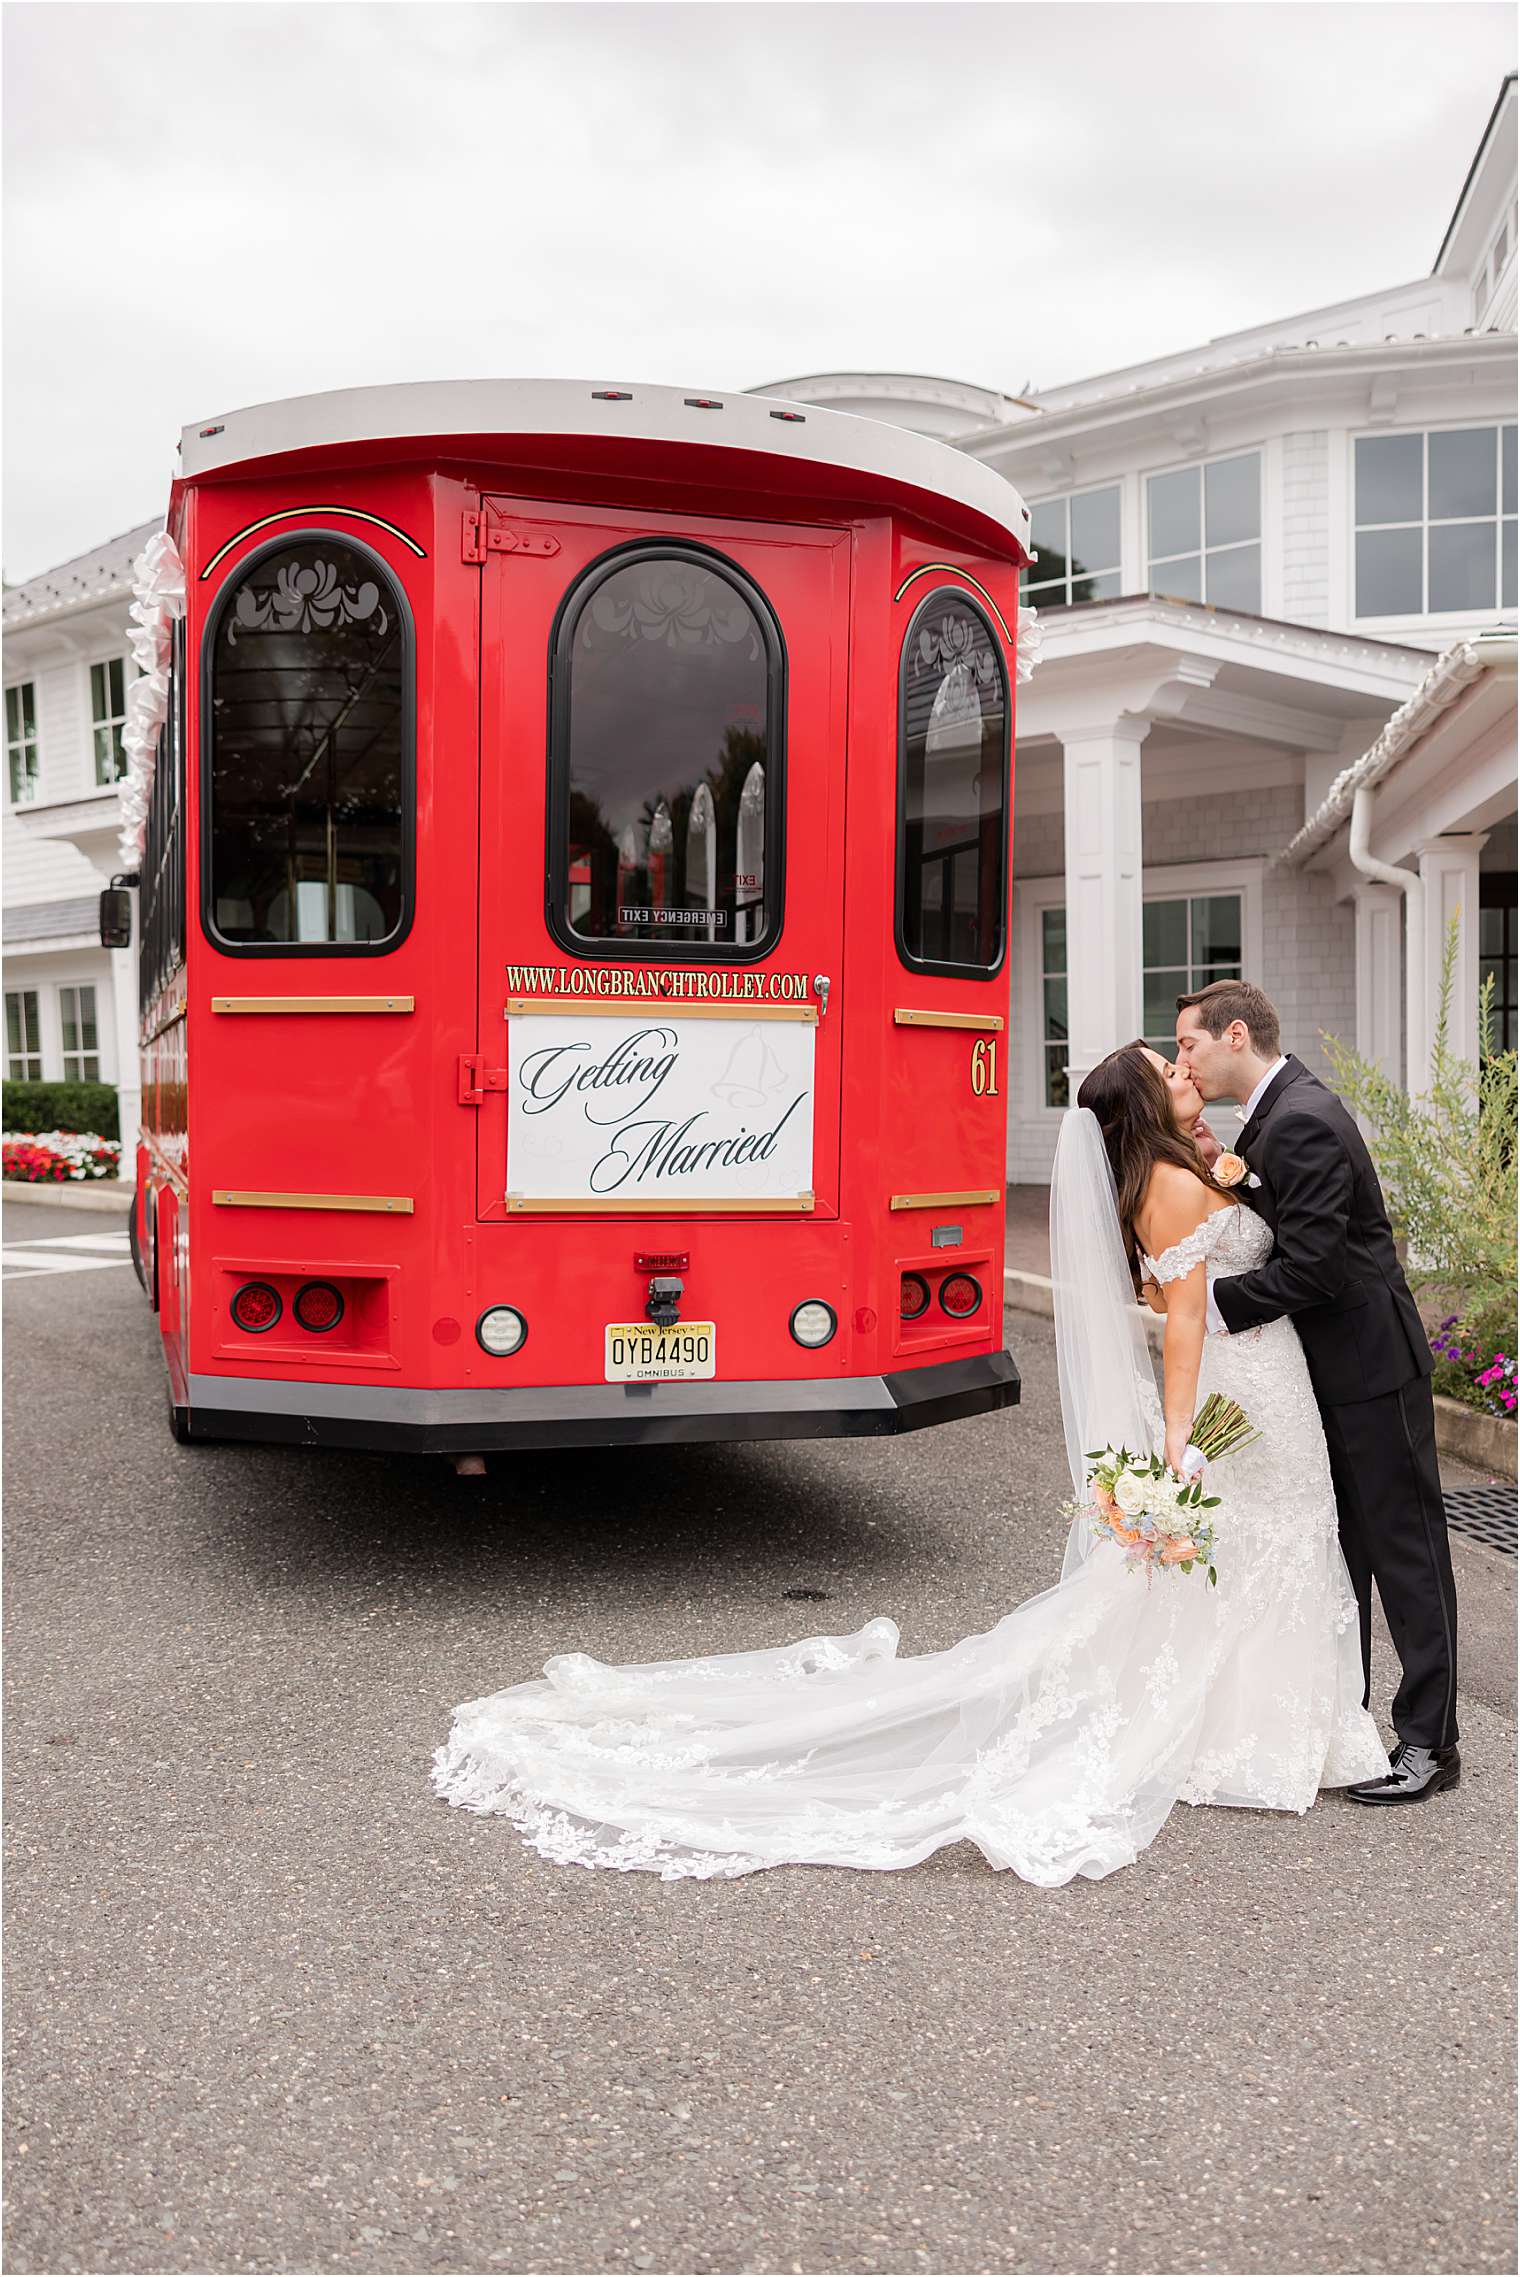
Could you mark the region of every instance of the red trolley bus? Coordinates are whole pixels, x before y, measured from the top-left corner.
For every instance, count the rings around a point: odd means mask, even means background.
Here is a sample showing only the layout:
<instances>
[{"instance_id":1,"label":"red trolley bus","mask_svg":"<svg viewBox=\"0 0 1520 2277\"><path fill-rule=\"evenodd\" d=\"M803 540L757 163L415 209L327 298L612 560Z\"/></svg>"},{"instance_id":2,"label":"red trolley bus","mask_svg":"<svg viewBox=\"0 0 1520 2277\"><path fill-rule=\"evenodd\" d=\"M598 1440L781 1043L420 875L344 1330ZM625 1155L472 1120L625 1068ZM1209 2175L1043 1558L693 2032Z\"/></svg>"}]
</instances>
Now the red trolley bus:
<instances>
[{"instance_id":1,"label":"red trolley bus","mask_svg":"<svg viewBox=\"0 0 1520 2277\"><path fill-rule=\"evenodd\" d=\"M482 381L331 393L233 412L185 430L163 552L182 567L164 725L140 772L142 859L103 900L102 936L120 947L137 884L144 1099L133 1244L163 1339L174 1434L477 1455L517 1446L888 1433L1014 1403L1020 1380L1001 1336L1011 762L1018 592L1029 514L1005 480L949 446L874 422L761 397L571 383Z\"/></svg>"}]
</instances>

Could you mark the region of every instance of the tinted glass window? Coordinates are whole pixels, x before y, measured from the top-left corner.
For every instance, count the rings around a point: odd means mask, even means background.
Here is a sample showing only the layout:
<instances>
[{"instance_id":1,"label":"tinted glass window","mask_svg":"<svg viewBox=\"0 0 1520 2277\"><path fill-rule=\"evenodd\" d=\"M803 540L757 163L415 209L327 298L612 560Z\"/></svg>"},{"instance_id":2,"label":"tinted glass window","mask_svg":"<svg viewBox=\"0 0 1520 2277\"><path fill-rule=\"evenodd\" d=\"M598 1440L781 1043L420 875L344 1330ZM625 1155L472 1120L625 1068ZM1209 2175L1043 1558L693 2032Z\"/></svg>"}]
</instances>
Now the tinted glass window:
<instances>
[{"instance_id":1,"label":"tinted glass window","mask_svg":"<svg viewBox=\"0 0 1520 2277\"><path fill-rule=\"evenodd\" d=\"M780 918L776 872L779 708L772 693L780 650L759 598L735 573L688 556L663 554L639 556L591 579L582 598L573 597L561 625L556 663L555 765L562 852L555 889L562 928L573 940L752 951L774 935Z\"/></svg>"},{"instance_id":2,"label":"tinted glass window","mask_svg":"<svg viewBox=\"0 0 1520 2277\"><path fill-rule=\"evenodd\" d=\"M315 534L290 540L254 559L218 607L211 636L207 729L209 800L209 915L217 936L232 945L360 947L398 937L403 925L409 820L409 624L399 589L373 554L339 538Z\"/></svg>"},{"instance_id":3,"label":"tinted glass window","mask_svg":"<svg viewBox=\"0 0 1520 2277\"><path fill-rule=\"evenodd\" d=\"M902 663L901 708L902 749L899 817L899 919L901 951L912 962L990 971L1002 960L1006 851L1007 695L1004 663L987 621L957 590L943 590L921 605L909 629Z\"/></svg>"}]
</instances>

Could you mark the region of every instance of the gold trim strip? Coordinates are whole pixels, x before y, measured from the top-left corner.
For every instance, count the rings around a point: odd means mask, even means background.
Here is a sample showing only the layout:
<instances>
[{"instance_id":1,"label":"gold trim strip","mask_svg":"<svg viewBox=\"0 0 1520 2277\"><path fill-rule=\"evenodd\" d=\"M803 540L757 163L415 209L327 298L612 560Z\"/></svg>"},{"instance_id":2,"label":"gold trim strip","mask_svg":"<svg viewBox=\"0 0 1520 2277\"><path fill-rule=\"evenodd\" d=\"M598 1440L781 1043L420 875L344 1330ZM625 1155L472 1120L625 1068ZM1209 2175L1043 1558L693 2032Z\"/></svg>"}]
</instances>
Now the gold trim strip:
<instances>
[{"instance_id":1,"label":"gold trim strip","mask_svg":"<svg viewBox=\"0 0 1520 2277\"><path fill-rule=\"evenodd\" d=\"M993 1204L999 1199L998 1191L994 1189L921 1194L892 1195L890 1203L891 1211L898 1211Z\"/></svg>"},{"instance_id":2,"label":"gold trim strip","mask_svg":"<svg viewBox=\"0 0 1520 2277\"><path fill-rule=\"evenodd\" d=\"M900 1026L971 1030L999 1033L1004 1029L1005 1021L1001 1015L944 1012L896 1007L893 1014L894 1024Z\"/></svg>"},{"instance_id":3,"label":"gold trim strip","mask_svg":"<svg viewBox=\"0 0 1520 2277\"><path fill-rule=\"evenodd\" d=\"M743 1200L682 1198L657 1201L632 1201L599 1198L557 1199L530 1198L508 1192L505 1198L510 1214L558 1214L611 1213L676 1217L707 1213L809 1213L817 1206L812 1192L792 1198Z\"/></svg>"},{"instance_id":4,"label":"gold trim strip","mask_svg":"<svg viewBox=\"0 0 1520 2277\"><path fill-rule=\"evenodd\" d=\"M944 562L934 562L921 566L905 579L894 595L894 602L900 602L911 586L923 577L938 573L948 573L962 578L978 592L992 610L1005 636L1011 643L1014 638L993 595L971 572L956 565Z\"/></svg>"},{"instance_id":5,"label":"gold trim strip","mask_svg":"<svg viewBox=\"0 0 1520 2277\"><path fill-rule=\"evenodd\" d=\"M140 1044L147 1044L156 1040L170 1028L186 1017L188 1008L188 999L181 997L140 1039Z\"/></svg>"},{"instance_id":6,"label":"gold trim strip","mask_svg":"<svg viewBox=\"0 0 1520 2277\"><path fill-rule=\"evenodd\" d=\"M416 999L409 995L391 996L290 996L244 997L216 996L211 999L211 1011L224 1014L343 1013L372 1014L414 1012Z\"/></svg>"},{"instance_id":7,"label":"gold trim strip","mask_svg":"<svg viewBox=\"0 0 1520 2277\"><path fill-rule=\"evenodd\" d=\"M427 559L425 549L395 524L373 513L350 506L328 503L279 510L266 515L242 528L216 552L201 571L199 581L205 581L233 549L245 539L280 522L313 518L320 515L341 515L386 530L403 544L419 559Z\"/></svg>"},{"instance_id":8,"label":"gold trim strip","mask_svg":"<svg viewBox=\"0 0 1520 2277\"><path fill-rule=\"evenodd\" d=\"M622 1017L646 1015L652 1018L715 1019L777 1021L817 1025L819 1008L812 1003L790 1004L727 1002L721 1004L663 999L589 999L576 997L508 998L504 1011L507 1018L553 1014Z\"/></svg>"},{"instance_id":9,"label":"gold trim strip","mask_svg":"<svg viewBox=\"0 0 1520 2277\"><path fill-rule=\"evenodd\" d=\"M409 1197L229 1190L213 1190L212 1200L217 1206L364 1212L410 1215L414 1213L414 1201Z\"/></svg>"}]
</instances>

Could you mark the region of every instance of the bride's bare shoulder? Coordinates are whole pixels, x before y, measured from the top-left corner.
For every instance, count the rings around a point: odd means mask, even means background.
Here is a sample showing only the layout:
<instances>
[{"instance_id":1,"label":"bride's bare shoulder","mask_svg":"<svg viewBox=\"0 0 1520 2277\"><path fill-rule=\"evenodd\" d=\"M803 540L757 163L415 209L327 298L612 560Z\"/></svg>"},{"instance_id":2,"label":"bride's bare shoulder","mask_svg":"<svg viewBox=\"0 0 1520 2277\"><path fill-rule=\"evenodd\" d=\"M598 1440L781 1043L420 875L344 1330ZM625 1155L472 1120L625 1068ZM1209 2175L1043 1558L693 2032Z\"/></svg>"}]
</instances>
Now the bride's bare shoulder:
<instances>
[{"instance_id":1,"label":"bride's bare shoulder","mask_svg":"<svg viewBox=\"0 0 1520 2277\"><path fill-rule=\"evenodd\" d=\"M1230 1206L1226 1200L1180 1164L1159 1160L1151 1169L1136 1225L1148 1252L1155 1257L1182 1240L1217 1208Z\"/></svg>"}]
</instances>

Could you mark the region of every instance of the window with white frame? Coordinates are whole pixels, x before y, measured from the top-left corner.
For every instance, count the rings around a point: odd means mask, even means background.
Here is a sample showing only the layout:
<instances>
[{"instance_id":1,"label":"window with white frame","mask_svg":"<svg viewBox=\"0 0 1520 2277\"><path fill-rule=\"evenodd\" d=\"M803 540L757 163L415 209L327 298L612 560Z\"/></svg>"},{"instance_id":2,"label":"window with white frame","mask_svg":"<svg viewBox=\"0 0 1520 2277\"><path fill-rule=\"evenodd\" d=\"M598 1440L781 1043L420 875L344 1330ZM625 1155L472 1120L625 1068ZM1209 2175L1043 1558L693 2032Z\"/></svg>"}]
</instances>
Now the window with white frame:
<instances>
[{"instance_id":1,"label":"window with white frame","mask_svg":"<svg viewBox=\"0 0 1520 2277\"><path fill-rule=\"evenodd\" d=\"M93 985L72 985L59 988L63 1075L65 1081L100 1081L100 1067L95 989Z\"/></svg>"},{"instance_id":2,"label":"window with white frame","mask_svg":"<svg viewBox=\"0 0 1520 2277\"><path fill-rule=\"evenodd\" d=\"M1355 614L1359 619L1476 613L1516 605L1517 428L1513 423L1388 435L1361 435L1355 438L1354 477L1355 549Z\"/></svg>"},{"instance_id":3,"label":"window with white frame","mask_svg":"<svg viewBox=\"0 0 1520 2277\"><path fill-rule=\"evenodd\" d=\"M1496 291L1508 258L1509 246L1509 232L1507 222L1500 227L1494 243L1491 261L1491 275L1493 287Z\"/></svg>"},{"instance_id":4,"label":"window with white frame","mask_svg":"<svg viewBox=\"0 0 1520 2277\"><path fill-rule=\"evenodd\" d=\"M1243 959L1243 905L1239 892L1147 898L1143 907L1143 1034L1152 1049L1169 1059L1175 1055L1176 999L1219 980L1241 978Z\"/></svg>"},{"instance_id":5,"label":"window with white frame","mask_svg":"<svg viewBox=\"0 0 1520 2277\"><path fill-rule=\"evenodd\" d=\"M1068 1061L1069 1057L1066 928L1065 907L1046 907L1040 911L1043 1101L1047 1107L1065 1108L1069 1103Z\"/></svg>"},{"instance_id":6,"label":"window with white frame","mask_svg":"<svg viewBox=\"0 0 1520 2277\"><path fill-rule=\"evenodd\" d=\"M1150 476L1147 481L1148 588L1152 593L1252 613L1260 612L1262 585L1261 453L1251 452Z\"/></svg>"},{"instance_id":7,"label":"window with white frame","mask_svg":"<svg viewBox=\"0 0 1520 2277\"><path fill-rule=\"evenodd\" d=\"M34 990L18 990L5 992L7 1047L7 1077L13 1080L41 1080L42 1065L38 992Z\"/></svg>"},{"instance_id":8,"label":"window with white frame","mask_svg":"<svg viewBox=\"0 0 1520 2277\"><path fill-rule=\"evenodd\" d=\"M92 664L90 673L93 747L97 783L104 786L112 785L126 774L126 758L123 741L125 718L125 659L116 657Z\"/></svg>"},{"instance_id":9,"label":"window with white frame","mask_svg":"<svg viewBox=\"0 0 1520 2277\"><path fill-rule=\"evenodd\" d=\"M1121 588L1120 489L1118 484L1045 501L1032 508L1030 542L1038 560L1023 572L1021 600L1040 609L1118 597Z\"/></svg>"},{"instance_id":10,"label":"window with white frame","mask_svg":"<svg viewBox=\"0 0 1520 2277\"><path fill-rule=\"evenodd\" d=\"M9 786L11 802L16 805L33 802L38 796L40 776L35 683L27 681L9 687L5 690Z\"/></svg>"},{"instance_id":11,"label":"window with white frame","mask_svg":"<svg viewBox=\"0 0 1520 2277\"><path fill-rule=\"evenodd\" d=\"M1142 915L1142 1018L1144 1039L1168 1059L1175 1054L1176 997L1191 993L1217 979L1240 978L1246 959L1246 890L1239 889L1202 892L1155 891L1144 896ZM1059 1109L1069 1105L1068 959L1066 913L1063 903L1052 901L1030 912L1039 937L1025 933L1026 954L1039 962L1039 1100L1046 1108ZM1258 920L1253 920L1253 958L1259 957Z\"/></svg>"}]
</instances>

